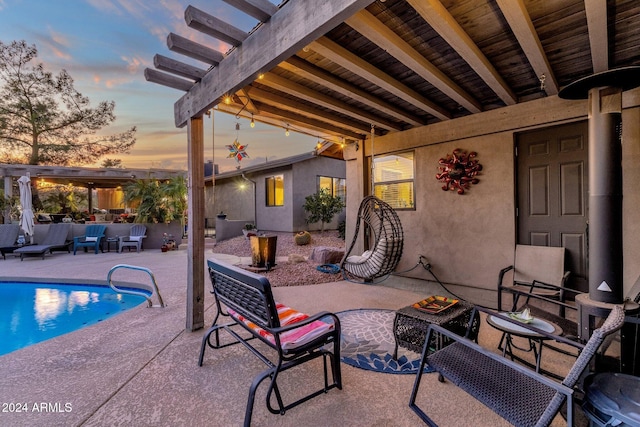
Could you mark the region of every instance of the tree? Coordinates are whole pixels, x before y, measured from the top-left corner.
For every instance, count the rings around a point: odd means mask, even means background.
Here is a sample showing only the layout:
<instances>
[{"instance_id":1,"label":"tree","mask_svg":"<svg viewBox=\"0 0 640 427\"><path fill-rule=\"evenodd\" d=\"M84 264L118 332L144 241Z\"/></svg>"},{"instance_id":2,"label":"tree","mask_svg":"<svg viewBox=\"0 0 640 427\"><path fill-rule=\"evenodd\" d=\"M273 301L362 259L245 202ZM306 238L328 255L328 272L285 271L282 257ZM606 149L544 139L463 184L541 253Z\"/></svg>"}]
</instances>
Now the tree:
<instances>
[{"instance_id":1,"label":"tree","mask_svg":"<svg viewBox=\"0 0 640 427\"><path fill-rule=\"evenodd\" d=\"M186 196L187 192L186 182L183 176L178 176L165 181L160 181L153 179L140 179L127 185L124 189L124 202L129 205L134 204L138 204L136 215L136 222L147 223L159 223L168 222L175 219L183 220L187 204Z\"/></svg>"},{"instance_id":2,"label":"tree","mask_svg":"<svg viewBox=\"0 0 640 427\"><path fill-rule=\"evenodd\" d=\"M124 168L123 164L121 159L113 159L107 158L102 161L102 162L100 166L103 168L120 168L118 169Z\"/></svg>"},{"instance_id":3,"label":"tree","mask_svg":"<svg viewBox=\"0 0 640 427\"><path fill-rule=\"evenodd\" d=\"M321 221L321 232L324 232L324 225L331 222L335 214L339 213L346 206L340 197L332 196L327 189L321 189L316 193L306 197L303 207L305 211L311 213L305 221L309 224Z\"/></svg>"},{"instance_id":4,"label":"tree","mask_svg":"<svg viewBox=\"0 0 640 427\"><path fill-rule=\"evenodd\" d=\"M106 155L117 153L127 153L135 143L135 127L118 134L103 136L95 135L98 131L115 120L113 100L100 102L96 108L91 108L89 99L75 89L73 80L64 68L57 76L45 70L42 63L30 64L37 56L36 45L28 46L25 41L15 41L6 45L0 41L0 116L0 156L9 157L26 164L78 165L91 163Z\"/></svg>"}]
</instances>

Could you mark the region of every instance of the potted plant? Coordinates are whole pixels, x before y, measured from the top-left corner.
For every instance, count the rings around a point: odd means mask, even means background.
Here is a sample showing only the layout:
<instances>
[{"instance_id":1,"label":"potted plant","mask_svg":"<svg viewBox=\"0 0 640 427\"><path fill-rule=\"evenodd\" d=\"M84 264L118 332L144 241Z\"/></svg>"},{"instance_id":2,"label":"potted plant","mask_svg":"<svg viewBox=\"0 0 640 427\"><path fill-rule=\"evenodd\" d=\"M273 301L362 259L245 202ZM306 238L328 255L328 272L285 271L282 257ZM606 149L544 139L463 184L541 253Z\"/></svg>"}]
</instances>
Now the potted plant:
<instances>
[{"instance_id":1,"label":"potted plant","mask_svg":"<svg viewBox=\"0 0 640 427\"><path fill-rule=\"evenodd\" d=\"M245 238L249 239L249 237L257 235L257 230L254 224L252 223L246 223L242 231L245 237Z\"/></svg>"},{"instance_id":2,"label":"potted plant","mask_svg":"<svg viewBox=\"0 0 640 427\"><path fill-rule=\"evenodd\" d=\"M222 219L226 219L226 215L227 216L222 210L218 215L217 213L217 218Z\"/></svg>"}]
</instances>

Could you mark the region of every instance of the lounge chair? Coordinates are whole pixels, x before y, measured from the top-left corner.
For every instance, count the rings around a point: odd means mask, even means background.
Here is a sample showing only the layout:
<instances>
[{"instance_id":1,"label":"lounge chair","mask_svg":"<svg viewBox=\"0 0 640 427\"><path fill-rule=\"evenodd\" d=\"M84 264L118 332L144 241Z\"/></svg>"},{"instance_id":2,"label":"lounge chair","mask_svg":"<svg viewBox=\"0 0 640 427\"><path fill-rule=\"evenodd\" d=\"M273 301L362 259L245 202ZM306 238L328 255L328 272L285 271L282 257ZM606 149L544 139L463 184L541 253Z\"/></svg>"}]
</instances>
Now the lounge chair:
<instances>
[{"instance_id":1,"label":"lounge chair","mask_svg":"<svg viewBox=\"0 0 640 427\"><path fill-rule=\"evenodd\" d=\"M138 224L131 227L130 231L129 236L119 236L118 252L122 252L123 247L135 247L138 253L142 248L142 242L145 237L146 239L146 226Z\"/></svg>"},{"instance_id":2,"label":"lounge chair","mask_svg":"<svg viewBox=\"0 0 640 427\"><path fill-rule=\"evenodd\" d=\"M71 241L67 240L67 237L71 229L71 224L65 223L49 224L49 228L46 235L40 244L25 246L14 250L14 253L20 254L21 260L23 260L25 255L31 256L35 255L40 256L44 259L47 252L52 253L56 250L66 249L70 254Z\"/></svg>"},{"instance_id":3,"label":"lounge chair","mask_svg":"<svg viewBox=\"0 0 640 427\"><path fill-rule=\"evenodd\" d=\"M548 426L566 401L567 419L567 426L573 426L574 397L574 387L581 388L580 380L605 338L621 328L625 319L624 309L616 304L600 328L594 331L588 342L583 345L539 330L535 332L562 343L581 349L580 355L561 382L555 381L545 376L481 346L470 339L455 334L437 325L431 325L428 330L420 364L409 402L411 409L427 424L431 426L436 425L416 402L425 364L427 363L438 372L440 380L446 379L465 391L512 424L519 426ZM435 333L446 337L453 343L433 352L428 344ZM476 306L475 310L482 311L495 316L499 314ZM517 321L507 317L502 317L505 321L518 323ZM531 325L519 324L529 330ZM437 405L435 400L426 404Z\"/></svg>"},{"instance_id":4,"label":"lounge chair","mask_svg":"<svg viewBox=\"0 0 640 427\"><path fill-rule=\"evenodd\" d=\"M77 249L82 247L86 249L92 247L97 255L100 248L103 252L101 243L105 235L106 226L102 225L88 225L85 230L85 235L79 236L74 237L74 248L73 252L76 256Z\"/></svg>"},{"instance_id":5,"label":"lounge chair","mask_svg":"<svg viewBox=\"0 0 640 427\"><path fill-rule=\"evenodd\" d=\"M3 259L6 259L6 253L10 253L20 247L16 243L20 228L19 224L2 224L0 227L0 251L2 255Z\"/></svg>"}]
</instances>

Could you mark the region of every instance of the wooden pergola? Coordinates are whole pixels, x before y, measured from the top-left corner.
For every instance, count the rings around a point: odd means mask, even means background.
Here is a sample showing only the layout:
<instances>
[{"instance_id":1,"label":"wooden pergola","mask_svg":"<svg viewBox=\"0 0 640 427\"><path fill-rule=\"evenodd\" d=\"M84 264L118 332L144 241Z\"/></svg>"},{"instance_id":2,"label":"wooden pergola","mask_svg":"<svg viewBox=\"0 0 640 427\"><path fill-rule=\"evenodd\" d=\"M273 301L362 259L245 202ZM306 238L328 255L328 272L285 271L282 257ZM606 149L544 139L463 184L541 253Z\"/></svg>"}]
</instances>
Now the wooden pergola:
<instances>
[{"instance_id":1,"label":"wooden pergola","mask_svg":"<svg viewBox=\"0 0 640 427\"><path fill-rule=\"evenodd\" d=\"M189 204L189 253L187 328L193 330L204 326L204 203L204 161L203 114L212 108L246 118L321 137L327 143L341 144L366 140L372 134L385 135L557 95L561 88L590 74L640 63L640 3L634 0L560 0L544 2L529 0L288 0L277 6L267 0L223 0L256 20L256 27L247 33L191 5L185 11L186 24L196 30L231 46L225 54L172 32L166 40L169 50L207 65L198 67L160 55L154 56L155 69L145 69L146 80L186 92L174 105L175 125L188 128ZM372 150L362 143L365 157Z\"/></svg>"}]
</instances>

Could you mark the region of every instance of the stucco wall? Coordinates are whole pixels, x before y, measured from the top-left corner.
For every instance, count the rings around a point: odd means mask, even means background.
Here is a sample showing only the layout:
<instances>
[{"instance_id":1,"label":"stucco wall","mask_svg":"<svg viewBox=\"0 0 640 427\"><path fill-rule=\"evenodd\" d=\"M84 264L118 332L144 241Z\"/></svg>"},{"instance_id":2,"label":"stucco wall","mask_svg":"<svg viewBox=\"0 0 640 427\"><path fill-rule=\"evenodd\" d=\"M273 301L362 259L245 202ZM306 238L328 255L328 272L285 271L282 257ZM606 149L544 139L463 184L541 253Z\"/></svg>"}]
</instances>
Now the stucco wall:
<instances>
[{"instance_id":1,"label":"stucco wall","mask_svg":"<svg viewBox=\"0 0 640 427\"><path fill-rule=\"evenodd\" d=\"M295 184L292 189L293 204L292 209L293 227L293 231L314 230L319 230L323 227L320 222L309 224L306 223L306 217L308 216L303 207L306 197L316 193L317 189L317 177L322 176L336 178L346 178L345 161L324 157L320 157L310 161L301 162L293 165L292 174ZM333 222L325 225L325 230L336 229L340 220L344 220L344 211L334 216Z\"/></svg>"},{"instance_id":2,"label":"stucco wall","mask_svg":"<svg viewBox=\"0 0 640 427\"><path fill-rule=\"evenodd\" d=\"M226 214L228 220L238 220L248 222L254 222L259 230L264 231L295 232L308 229L320 230L320 223L307 225L305 221L305 213L303 207L305 197L316 192L317 175L345 178L345 161L319 156L307 160L296 162L292 164L254 172L245 171L245 178L238 176L216 179L214 187L209 186L205 189L208 201L214 200L213 206L208 206L208 211L213 217L222 210ZM283 175L284 181L284 206L266 206L265 179L276 175ZM328 229L335 229L341 216L337 215L332 223L324 228ZM255 182L255 194L253 187Z\"/></svg>"},{"instance_id":3,"label":"stucco wall","mask_svg":"<svg viewBox=\"0 0 640 427\"><path fill-rule=\"evenodd\" d=\"M379 137L375 141L376 155L411 150L415 151L415 177L416 211L398 211L405 233L405 241L403 257L396 271L403 272L415 266L420 255L427 257L439 279L451 285L450 289L466 298L490 305L495 305L498 272L502 267L512 264L516 241L514 140L518 132L587 119L587 101L566 101L554 96L543 99ZM623 99L624 113L623 117L624 219L625 293L629 290L640 273L640 266L637 255L640 249L640 212L637 208L640 198L637 182L640 178L640 107L640 89L626 93ZM478 153L478 159L483 166L479 184L475 185L464 195L443 191L435 176L438 171L438 160L457 148ZM369 193L368 186L363 184L366 174L367 159L371 154L368 144L360 144L359 151L352 147L346 150L348 186L347 229L347 244L352 240L359 200ZM420 267L401 275L434 280L428 272Z\"/></svg>"}]
</instances>

